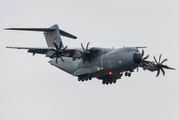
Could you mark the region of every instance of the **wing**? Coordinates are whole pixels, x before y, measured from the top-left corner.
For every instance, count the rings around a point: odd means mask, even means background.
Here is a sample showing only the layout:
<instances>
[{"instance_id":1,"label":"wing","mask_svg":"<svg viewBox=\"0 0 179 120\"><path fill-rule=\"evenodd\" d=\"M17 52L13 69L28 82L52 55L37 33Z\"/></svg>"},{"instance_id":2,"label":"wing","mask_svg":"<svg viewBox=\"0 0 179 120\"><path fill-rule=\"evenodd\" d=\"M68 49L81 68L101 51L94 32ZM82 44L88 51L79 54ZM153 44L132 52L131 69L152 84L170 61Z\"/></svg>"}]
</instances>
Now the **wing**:
<instances>
[{"instance_id":1,"label":"wing","mask_svg":"<svg viewBox=\"0 0 179 120\"><path fill-rule=\"evenodd\" d=\"M9 46L5 48L18 49L27 49L28 51L26 52L31 53L34 55L37 54L44 54L48 57L51 57L54 52L55 48L50 47L46 48L39 48L25 47L13 47ZM80 52L78 52L82 50L79 48L69 48L64 51L64 55L61 56L63 56L75 58L80 58ZM99 49L97 49L93 47L94 48L89 49L91 50L96 54L98 50Z\"/></svg>"},{"instance_id":2,"label":"wing","mask_svg":"<svg viewBox=\"0 0 179 120\"><path fill-rule=\"evenodd\" d=\"M26 52L31 53L33 53L33 55L36 54L46 54L47 55L51 50L53 53L54 48L40 48L26 47L13 47L9 46L5 48L18 49L27 49L28 51ZM63 56L72 57L73 57L77 54L78 56L79 52L77 51L81 49L78 48L70 48L65 50L65 55Z\"/></svg>"},{"instance_id":3,"label":"wing","mask_svg":"<svg viewBox=\"0 0 179 120\"><path fill-rule=\"evenodd\" d=\"M83 50L81 48L69 48L65 50L65 56L67 56L67 57L72 57L73 59L75 56L76 58L80 58L81 56L80 56L81 52L83 52ZM96 56L98 53L100 53L100 48L93 47L89 49L92 53L94 53ZM80 52L80 51L82 51Z\"/></svg>"},{"instance_id":4,"label":"wing","mask_svg":"<svg viewBox=\"0 0 179 120\"><path fill-rule=\"evenodd\" d=\"M49 51L55 48L37 48L23 47L12 47L9 46L5 48L18 49L28 49L28 51L26 52L33 53L33 55L38 54L47 54L48 52Z\"/></svg>"}]
</instances>

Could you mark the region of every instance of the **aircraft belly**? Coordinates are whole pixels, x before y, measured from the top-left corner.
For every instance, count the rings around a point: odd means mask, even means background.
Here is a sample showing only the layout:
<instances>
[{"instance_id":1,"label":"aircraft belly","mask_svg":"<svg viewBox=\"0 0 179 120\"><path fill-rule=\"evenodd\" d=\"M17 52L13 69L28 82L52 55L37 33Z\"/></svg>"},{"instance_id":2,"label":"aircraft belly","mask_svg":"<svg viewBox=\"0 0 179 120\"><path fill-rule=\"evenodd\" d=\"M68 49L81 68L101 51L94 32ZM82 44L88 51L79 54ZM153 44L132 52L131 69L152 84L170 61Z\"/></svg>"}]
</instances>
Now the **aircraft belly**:
<instances>
[{"instance_id":1,"label":"aircraft belly","mask_svg":"<svg viewBox=\"0 0 179 120\"><path fill-rule=\"evenodd\" d=\"M70 74L74 73L74 70L75 72L77 68L78 70L78 66L79 60L72 61L72 58L67 57L63 57L63 58L65 62L64 62L59 58L57 63L56 64L56 59L53 59L49 61L50 64L66 72Z\"/></svg>"}]
</instances>

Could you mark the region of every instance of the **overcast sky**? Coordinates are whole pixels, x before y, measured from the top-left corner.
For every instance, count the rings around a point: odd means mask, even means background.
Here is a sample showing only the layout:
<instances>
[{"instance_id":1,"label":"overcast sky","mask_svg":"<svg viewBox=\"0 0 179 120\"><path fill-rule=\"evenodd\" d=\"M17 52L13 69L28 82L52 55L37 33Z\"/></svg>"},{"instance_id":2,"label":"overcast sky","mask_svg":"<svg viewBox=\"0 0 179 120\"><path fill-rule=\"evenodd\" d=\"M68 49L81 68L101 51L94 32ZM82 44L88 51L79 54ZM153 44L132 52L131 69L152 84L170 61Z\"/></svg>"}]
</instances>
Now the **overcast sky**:
<instances>
[{"instance_id":1,"label":"overcast sky","mask_svg":"<svg viewBox=\"0 0 179 120\"><path fill-rule=\"evenodd\" d=\"M119 48L123 46L148 46L145 50L145 55L150 54L149 60L153 60L153 54L157 57L162 53L162 59L168 58L169 59L165 64L178 69L179 65L178 61L179 57L178 53L179 49L179 0L87 0L20 0L0 0L0 56L1 54L0 65L0 120L110 120L179 120L179 80L178 71L166 70L166 75L163 77L162 73L158 78L155 77L157 73L155 72L144 71L140 68L139 73L135 71L130 78L123 76L121 80L118 80L116 84L108 85L102 85L101 81L96 79L86 82L78 82L77 78L70 75L52 66L47 62L50 60L43 55L37 55L33 56L25 50L16 50L4 48L7 46L32 47L47 47L45 39L41 32L4 31L3 28L14 27L34 27L47 28L57 23L61 29L77 36L76 40L62 37L64 45L71 47L80 47L81 41L84 45L90 42L90 47L98 47Z\"/></svg>"}]
</instances>

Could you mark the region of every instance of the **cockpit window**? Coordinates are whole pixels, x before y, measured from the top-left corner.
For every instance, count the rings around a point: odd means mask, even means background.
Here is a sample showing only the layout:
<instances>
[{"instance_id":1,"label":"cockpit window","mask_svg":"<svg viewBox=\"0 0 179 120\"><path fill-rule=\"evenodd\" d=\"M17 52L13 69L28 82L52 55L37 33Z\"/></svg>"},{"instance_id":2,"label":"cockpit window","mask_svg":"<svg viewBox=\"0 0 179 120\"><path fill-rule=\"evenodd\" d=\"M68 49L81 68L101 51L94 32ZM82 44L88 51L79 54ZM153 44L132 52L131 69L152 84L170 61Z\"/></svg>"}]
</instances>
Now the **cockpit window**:
<instances>
[{"instance_id":1,"label":"cockpit window","mask_svg":"<svg viewBox=\"0 0 179 120\"><path fill-rule=\"evenodd\" d=\"M127 52L132 52L132 49L128 49Z\"/></svg>"},{"instance_id":2,"label":"cockpit window","mask_svg":"<svg viewBox=\"0 0 179 120\"><path fill-rule=\"evenodd\" d=\"M139 50L135 49L128 49L127 52L139 52Z\"/></svg>"}]
</instances>

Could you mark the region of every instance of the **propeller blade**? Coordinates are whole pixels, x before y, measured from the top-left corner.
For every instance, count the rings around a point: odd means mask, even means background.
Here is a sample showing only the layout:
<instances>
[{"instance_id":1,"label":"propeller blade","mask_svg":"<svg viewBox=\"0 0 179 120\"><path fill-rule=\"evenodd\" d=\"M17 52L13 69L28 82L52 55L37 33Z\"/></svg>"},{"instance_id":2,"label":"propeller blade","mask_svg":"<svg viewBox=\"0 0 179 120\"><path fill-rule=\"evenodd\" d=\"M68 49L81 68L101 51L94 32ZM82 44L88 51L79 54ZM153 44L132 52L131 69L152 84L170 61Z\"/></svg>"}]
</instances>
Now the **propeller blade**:
<instances>
[{"instance_id":1,"label":"propeller blade","mask_svg":"<svg viewBox=\"0 0 179 120\"><path fill-rule=\"evenodd\" d=\"M58 49L58 47L56 43L54 41L53 43L55 47L57 51Z\"/></svg>"},{"instance_id":2,"label":"propeller blade","mask_svg":"<svg viewBox=\"0 0 179 120\"><path fill-rule=\"evenodd\" d=\"M161 64L168 60L169 59L164 59L161 63Z\"/></svg>"},{"instance_id":3,"label":"propeller blade","mask_svg":"<svg viewBox=\"0 0 179 120\"><path fill-rule=\"evenodd\" d=\"M168 69L175 70L177 69L169 67L168 68Z\"/></svg>"},{"instance_id":4,"label":"propeller blade","mask_svg":"<svg viewBox=\"0 0 179 120\"><path fill-rule=\"evenodd\" d=\"M85 52L85 50L82 43L81 42L81 46L84 52Z\"/></svg>"},{"instance_id":5,"label":"propeller blade","mask_svg":"<svg viewBox=\"0 0 179 120\"><path fill-rule=\"evenodd\" d=\"M61 57L60 57L63 62L65 62L63 58Z\"/></svg>"},{"instance_id":6,"label":"propeller blade","mask_svg":"<svg viewBox=\"0 0 179 120\"><path fill-rule=\"evenodd\" d=\"M155 56L153 56L156 63L158 64L157 60L156 60Z\"/></svg>"},{"instance_id":7,"label":"propeller blade","mask_svg":"<svg viewBox=\"0 0 179 120\"><path fill-rule=\"evenodd\" d=\"M54 53L51 58L54 58L56 55L56 53Z\"/></svg>"},{"instance_id":8,"label":"propeller blade","mask_svg":"<svg viewBox=\"0 0 179 120\"><path fill-rule=\"evenodd\" d=\"M168 69L168 66L166 65L162 65L163 68Z\"/></svg>"},{"instance_id":9,"label":"propeller blade","mask_svg":"<svg viewBox=\"0 0 179 120\"><path fill-rule=\"evenodd\" d=\"M61 50L66 50L68 46L66 44L66 47Z\"/></svg>"},{"instance_id":10,"label":"propeller blade","mask_svg":"<svg viewBox=\"0 0 179 120\"><path fill-rule=\"evenodd\" d=\"M161 70L163 74L163 76L165 76L165 72L162 67Z\"/></svg>"},{"instance_id":11,"label":"propeller blade","mask_svg":"<svg viewBox=\"0 0 179 120\"><path fill-rule=\"evenodd\" d=\"M160 54L159 59L159 64L161 59L162 54Z\"/></svg>"},{"instance_id":12,"label":"propeller blade","mask_svg":"<svg viewBox=\"0 0 179 120\"><path fill-rule=\"evenodd\" d=\"M88 41L86 48L86 52L88 50L89 42Z\"/></svg>"},{"instance_id":13,"label":"propeller blade","mask_svg":"<svg viewBox=\"0 0 179 120\"><path fill-rule=\"evenodd\" d=\"M137 67L137 73L139 71L139 67Z\"/></svg>"},{"instance_id":14,"label":"propeller blade","mask_svg":"<svg viewBox=\"0 0 179 120\"><path fill-rule=\"evenodd\" d=\"M144 54L144 50L142 48L142 58Z\"/></svg>"},{"instance_id":15,"label":"propeller blade","mask_svg":"<svg viewBox=\"0 0 179 120\"><path fill-rule=\"evenodd\" d=\"M148 55L142 59L144 59L144 60L148 58L150 56Z\"/></svg>"},{"instance_id":16,"label":"propeller blade","mask_svg":"<svg viewBox=\"0 0 179 120\"><path fill-rule=\"evenodd\" d=\"M172 68L165 65L163 65L161 66L166 69L177 70L174 68Z\"/></svg>"},{"instance_id":17,"label":"propeller blade","mask_svg":"<svg viewBox=\"0 0 179 120\"><path fill-rule=\"evenodd\" d=\"M63 48L62 47L62 41L60 39L59 49Z\"/></svg>"},{"instance_id":18,"label":"propeller blade","mask_svg":"<svg viewBox=\"0 0 179 120\"><path fill-rule=\"evenodd\" d=\"M58 62L58 57L56 57L56 65Z\"/></svg>"},{"instance_id":19,"label":"propeller blade","mask_svg":"<svg viewBox=\"0 0 179 120\"><path fill-rule=\"evenodd\" d=\"M158 77L160 73L160 69L159 68L156 76L157 77Z\"/></svg>"}]
</instances>

